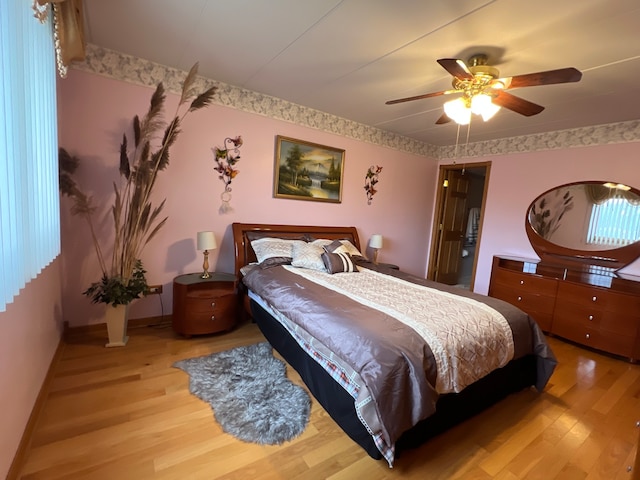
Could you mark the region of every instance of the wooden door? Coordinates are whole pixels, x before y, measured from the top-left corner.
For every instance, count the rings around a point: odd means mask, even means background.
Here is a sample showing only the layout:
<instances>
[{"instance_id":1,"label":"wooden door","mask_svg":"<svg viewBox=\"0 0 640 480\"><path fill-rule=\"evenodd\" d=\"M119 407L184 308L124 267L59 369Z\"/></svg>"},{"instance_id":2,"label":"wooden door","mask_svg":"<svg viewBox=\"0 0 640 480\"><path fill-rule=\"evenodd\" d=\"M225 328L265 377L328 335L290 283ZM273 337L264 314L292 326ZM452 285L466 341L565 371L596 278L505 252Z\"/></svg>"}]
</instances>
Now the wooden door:
<instances>
[{"instance_id":1,"label":"wooden door","mask_svg":"<svg viewBox=\"0 0 640 480\"><path fill-rule=\"evenodd\" d=\"M460 269L467 216L466 217L467 196L469 188L469 178L457 170L450 170L448 174L448 185L445 190L443 211L439 229L440 236L435 276L435 280L442 283L453 285L457 283Z\"/></svg>"}]
</instances>

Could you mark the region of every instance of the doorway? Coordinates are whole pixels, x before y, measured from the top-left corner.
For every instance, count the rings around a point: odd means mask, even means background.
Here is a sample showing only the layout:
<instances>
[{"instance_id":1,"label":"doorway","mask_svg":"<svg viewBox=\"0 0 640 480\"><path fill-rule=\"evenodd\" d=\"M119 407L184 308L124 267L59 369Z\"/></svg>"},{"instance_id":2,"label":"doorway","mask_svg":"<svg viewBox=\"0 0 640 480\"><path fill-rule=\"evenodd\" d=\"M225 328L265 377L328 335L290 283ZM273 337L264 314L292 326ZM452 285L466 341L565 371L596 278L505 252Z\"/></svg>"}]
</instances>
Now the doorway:
<instances>
[{"instance_id":1,"label":"doorway","mask_svg":"<svg viewBox=\"0 0 640 480\"><path fill-rule=\"evenodd\" d=\"M432 238L427 278L439 282L473 291L477 259L481 236L483 215L491 162L482 162L467 166L462 164L440 165Z\"/></svg>"}]
</instances>

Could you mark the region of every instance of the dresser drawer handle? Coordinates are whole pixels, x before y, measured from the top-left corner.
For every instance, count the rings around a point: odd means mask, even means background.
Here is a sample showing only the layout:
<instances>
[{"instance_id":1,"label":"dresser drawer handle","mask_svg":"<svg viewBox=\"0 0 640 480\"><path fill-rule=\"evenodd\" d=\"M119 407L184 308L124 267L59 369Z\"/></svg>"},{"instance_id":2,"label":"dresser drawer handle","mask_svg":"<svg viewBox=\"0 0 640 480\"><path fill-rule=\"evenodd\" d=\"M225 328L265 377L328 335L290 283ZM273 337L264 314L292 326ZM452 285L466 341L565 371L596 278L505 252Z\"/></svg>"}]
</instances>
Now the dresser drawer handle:
<instances>
[{"instance_id":1,"label":"dresser drawer handle","mask_svg":"<svg viewBox=\"0 0 640 480\"><path fill-rule=\"evenodd\" d=\"M522 299L521 295L520 297L519 295L517 298L518 301L521 301Z\"/></svg>"},{"instance_id":2,"label":"dresser drawer handle","mask_svg":"<svg viewBox=\"0 0 640 480\"><path fill-rule=\"evenodd\" d=\"M524 280L520 280L520 285L524 285Z\"/></svg>"},{"instance_id":3,"label":"dresser drawer handle","mask_svg":"<svg viewBox=\"0 0 640 480\"><path fill-rule=\"evenodd\" d=\"M215 315L212 315L211 317L211 321L215 321Z\"/></svg>"},{"instance_id":4,"label":"dresser drawer handle","mask_svg":"<svg viewBox=\"0 0 640 480\"><path fill-rule=\"evenodd\" d=\"M592 299L593 302L596 302L597 300L597 296L593 296Z\"/></svg>"},{"instance_id":5,"label":"dresser drawer handle","mask_svg":"<svg viewBox=\"0 0 640 480\"><path fill-rule=\"evenodd\" d=\"M637 421L636 423L636 427L640 428L640 421Z\"/></svg>"},{"instance_id":6,"label":"dresser drawer handle","mask_svg":"<svg viewBox=\"0 0 640 480\"><path fill-rule=\"evenodd\" d=\"M585 336L586 339L590 339L590 334L587 333Z\"/></svg>"},{"instance_id":7,"label":"dresser drawer handle","mask_svg":"<svg viewBox=\"0 0 640 480\"><path fill-rule=\"evenodd\" d=\"M212 302L211 305L212 308L215 308L215 304L216 306L215 302Z\"/></svg>"},{"instance_id":8,"label":"dresser drawer handle","mask_svg":"<svg viewBox=\"0 0 640 480\"><path fill-rule=\"evenodd\" d=\"M589 315L588 318L588 320L592 321L594 319L593 315Z\"/></svg>"}]
</instances>

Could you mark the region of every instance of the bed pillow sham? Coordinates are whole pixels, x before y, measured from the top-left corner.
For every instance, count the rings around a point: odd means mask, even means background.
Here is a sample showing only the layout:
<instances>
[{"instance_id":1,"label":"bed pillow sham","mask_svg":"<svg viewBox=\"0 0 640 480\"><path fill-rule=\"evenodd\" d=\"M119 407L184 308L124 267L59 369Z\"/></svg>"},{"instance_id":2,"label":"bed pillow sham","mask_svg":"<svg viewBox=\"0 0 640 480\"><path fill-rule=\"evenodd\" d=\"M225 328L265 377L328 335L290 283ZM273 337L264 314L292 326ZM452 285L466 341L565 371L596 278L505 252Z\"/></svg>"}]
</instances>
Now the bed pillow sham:
<instances>
[{"instance_id":1,"label":"bed pillow sham","mask_svg":"<svg viewBox=\"0 0 640 480\"><path fill-rule=\"evenodd\" d=\"M326 271L322 256L324 252L323 248L317 244L300 242L293 245L291 265L295 267L306 268L321 271Z\"/></svg>"},{"instance_id":2,"label":"bed pillow sham","mask_svg":"<svg viewBox=\"0 0 640 480\"><path fill-rule=\"evenodd\" d=\"M263 237L251 241L251 245L256 255L257 261L261 264L270 259L278 259L276 260L271 260L272 263L281 264L288 264L293 256L293 246L297 244L307 245L303 240L293 240L268 237ZM266 265L270 266L274 265Z\"/></svg>"}]
</instances>

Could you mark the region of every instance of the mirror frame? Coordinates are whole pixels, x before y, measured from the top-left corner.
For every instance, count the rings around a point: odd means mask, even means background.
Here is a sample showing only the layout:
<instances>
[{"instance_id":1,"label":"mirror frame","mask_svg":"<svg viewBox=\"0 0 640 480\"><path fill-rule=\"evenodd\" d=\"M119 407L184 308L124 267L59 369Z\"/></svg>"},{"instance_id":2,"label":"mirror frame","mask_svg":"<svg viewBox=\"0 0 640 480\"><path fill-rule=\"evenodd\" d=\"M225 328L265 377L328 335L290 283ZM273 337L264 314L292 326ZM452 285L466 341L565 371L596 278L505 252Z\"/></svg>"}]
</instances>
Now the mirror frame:
<instances>
[{"instance_id":1,"label":"mirror frame","mask_svg":"<svg viewBox=\"0 0 640 480\"><path fill-rule=\"evenodd\" d=\"M532 207L540 198L557 189L584 184L602 184L607 182L590 180L592 181L579 181L556 186L540 194L531 202L526 211L525 218L525 230L530 243L535 252L543 262L561 263L565 264L570 263L582 265L595 265L613 268L617 270L629 265L640 257L640 241L621 247L604 250L580 250L558 245L545 239L537 233L531 225L529 218ZM640 197L640 190L631 187L632 192Z\"/></svg>"}]
</instances>

